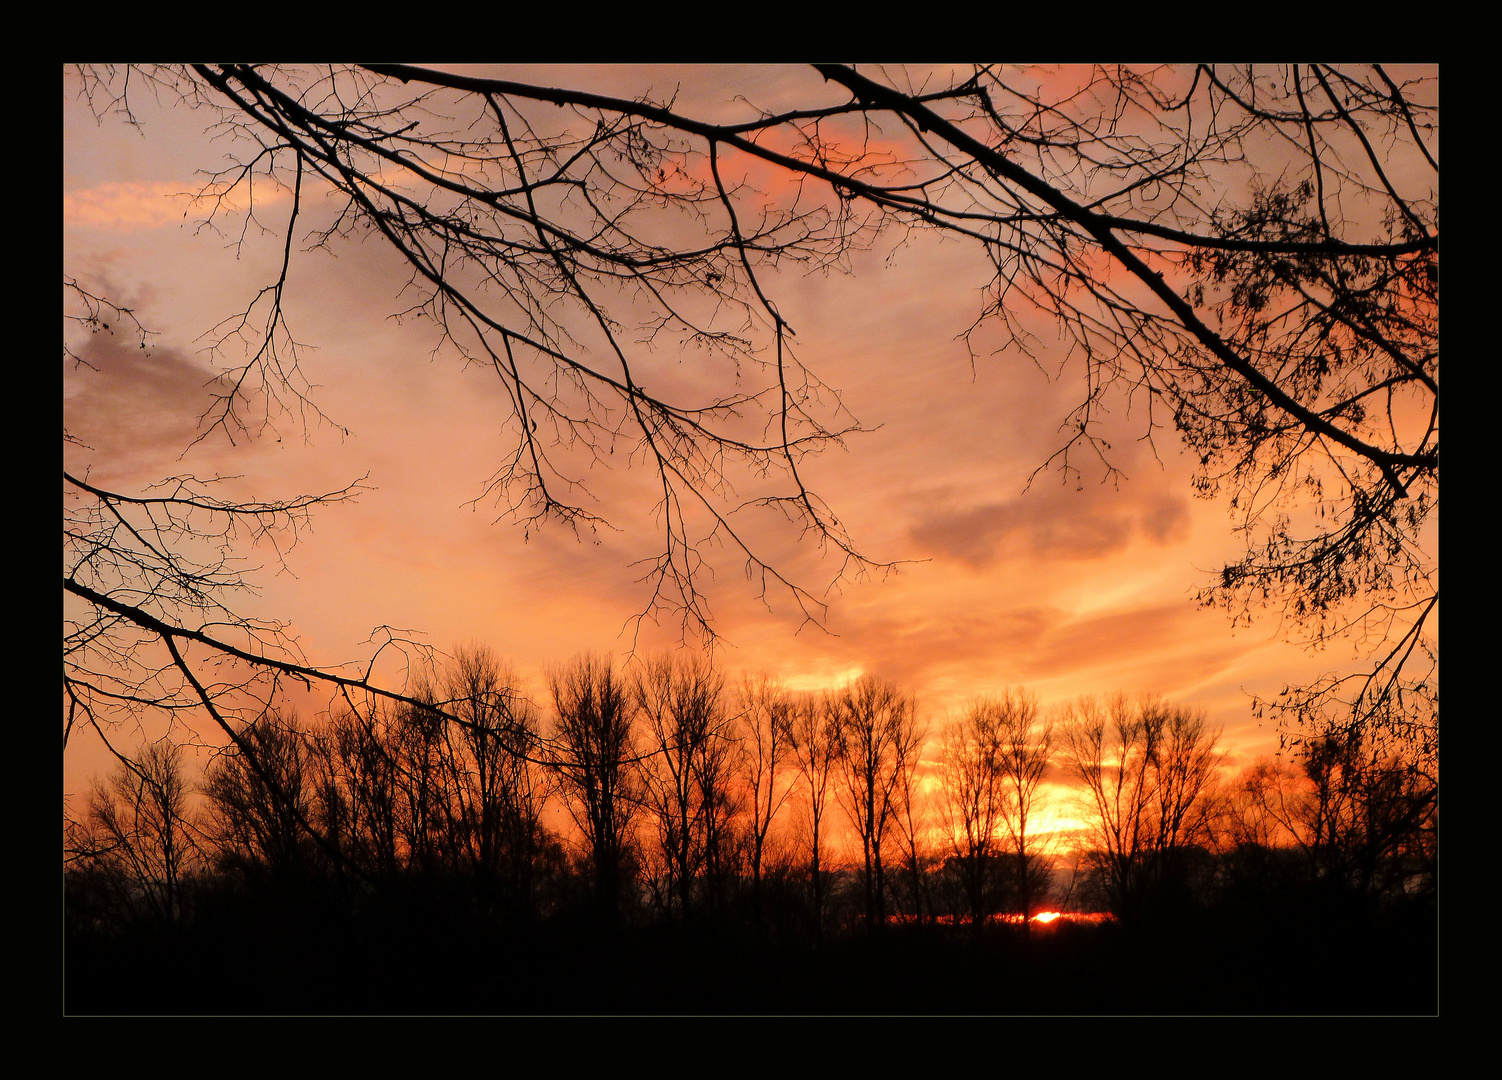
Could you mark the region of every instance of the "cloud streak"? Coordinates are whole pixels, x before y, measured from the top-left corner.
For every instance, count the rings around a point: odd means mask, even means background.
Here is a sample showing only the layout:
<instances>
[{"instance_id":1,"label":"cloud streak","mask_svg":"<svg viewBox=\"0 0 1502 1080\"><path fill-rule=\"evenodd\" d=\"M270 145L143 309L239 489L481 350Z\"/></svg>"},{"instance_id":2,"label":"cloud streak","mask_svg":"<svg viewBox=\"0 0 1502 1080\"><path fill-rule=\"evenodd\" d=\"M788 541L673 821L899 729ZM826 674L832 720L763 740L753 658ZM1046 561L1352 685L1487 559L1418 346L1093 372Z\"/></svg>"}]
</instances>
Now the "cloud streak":
<instances>
[{"instance_id":1,"label":"cloud streak","mask_svg":"<svg viewBox=\"0 0 1502 1080\"><path fill-rule=\"evenodd\" d=\"M1189 526L1188 498L1161 493L1145 504L1102 498L1079 500L1071 490L1051 485L1046 494L946 512L925 512L909 533L921 550L935 557L954 561L981 572L1006 559L1025 558L1041 562L1089 561L1119 554L1138 539L1160 547L1184 539Z\"/></svg>"}]
</instances>

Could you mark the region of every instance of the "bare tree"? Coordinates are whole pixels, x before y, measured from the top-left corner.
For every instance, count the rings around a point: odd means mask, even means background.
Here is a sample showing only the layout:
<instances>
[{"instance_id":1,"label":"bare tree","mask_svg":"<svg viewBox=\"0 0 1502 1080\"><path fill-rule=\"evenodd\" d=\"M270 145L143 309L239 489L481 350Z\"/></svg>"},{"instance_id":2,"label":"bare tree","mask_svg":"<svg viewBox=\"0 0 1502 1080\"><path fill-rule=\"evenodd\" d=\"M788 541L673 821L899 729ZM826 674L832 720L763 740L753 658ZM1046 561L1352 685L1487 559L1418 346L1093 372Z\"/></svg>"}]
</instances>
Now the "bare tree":
<instances>
[{"instance_id":1,"label":"bare tree","mask_svg":"<svg viewBox=\"0 0 1502 1080\"><path fill-rule=\"evenodd\" d=\"M762 874L768 836L774 821L793 790L787 761L793 750L793 719L795 706L792 698L779 679L764 674L743 676L737 688L736 704L740 739L735 769L747 796L750 813L750 859L755 917L760 926L763 911Z\"/></svg>"},{"instance_id":2,"label":"bare tree","mask_svg":"<svg viewBox=\"0 0 1502 1080\"><path fill-rule=\"evenodd\" d=\"M221 866L247 878L267 877L277 882L300 883L311 871L316 848L306 826L314 818L312 769L304 731L296 715L272 711L245 730L241 741L248 752L231 745L207 768L202 787L209 811L208 828Z\"/></svg>"},{"instance_id":3,"label":"bare tree","mask_svg":"<svg viewBox=\"0 0 1502 1080\"><path fill-rule=\"evenodd\" d=\"M449 824L453 805L453 773L448 767L448 742L445 717L437 706L438 696L429 672L419 676L411 692L417 703L395 704L389 726L398 800L397 826L405 854L405 873L431 886L457 863L456 837Z\"/></svg>"},{"instance_id":4,"label":"bare tree","mask_svg":"<svg viewBox=\"0 0 1502 1080\"><path fill-rule=\"evenodd\" d=\"M993 879L998 850L998 837L1005 815L1006 788L1002 771L1002 736L999 711L994 700L982 699L971 703L962 719L950 723L944 730L941 747L941 803L945 824L945 835L959 872L972 925L977 931L989 916L994 888Z\"/></svg>"},{"instance_id":5,"label":"bare tree","mask_svg":"<svg viewBox=\"0 0 1502 1080\"><path fill-rule=\"evenodd\" d=\"M1034 852L1029 850L1030 821L1039 802L1041 781L1052 756L1052 726L1038 727L1036 698L1023 691L1011 691L972 702L962 720L952 723L945 731L941 755L942 796L948 841L961 873L972 924L978 926L989 916L995 866L1000 860L1000 834L1004 831L1010 840L1021 911L1025 926L1037 888Z\"/></svg>"},{"instance_id":6,"label":"bare tree","mask_svg":"<svg viewBox=\"0 0 1502 1080\"><path fill-rule=\"evenodd\" d=\"M694 884L702 872L716 877L723 861L727 802L725 766L729 749L728 719L723 702L723 677L713 670L708 656L696 653L676 659L661 653L644 661L631 681L632 693L643 732L645 757L642 764L643 800L656 825L660 850L667 873L667 892L685 919L693 907Z\"/></svg>"},{"instance_id":7,"label":"bare tree","mask_svg":"<svg viewBox=\"0 0 1502 1080\"><path fill-rule=\"evenodd\" d=\"M836 727L837 712L831 701L809 693L794 694L790 700L789 735L793 758L806 788L809 835L809 875L816 937L822 941L826 900L826 877L823 841L825 823L839 749Z\"/></svg>"},{"instance_id":8,"label":"bare tree","mask_svg":"<svg viewBox=\"0 0 1502 1080\"><path fill-rule=\"evenodd\" d=\"M899 732L895 748L896 776L892 798L892 816L906 872L906 890L910 896L913 918L920 923L933 915L933 904L928 886L931 854L928 838L930 807L921 790L919 772L923 765L922 757L928 734L927 724L915 722Z\"/></svg>"},{"instance_id":9,"label":"bare tree","mask_svg":"<svg viewBox=\"0 0 1502 1080\"><path fill-rule=\"evenodd\" d=\"M1058 328L1085 377L1053 462L1077 478L1089 462L1117 475L1100 423L1107 406L1125 399L1151 439L1171 425L1199 460L1198 492L1226 496L1247 548L1201 594L1240 621L1270 603L1314 643L1347 636L1368 650L1365 669L1296 686L1272 703L1291 733L1320 737L1332 724L1351 734L1437 746L1438 258L1437 77L1371 65L1108 67L1061 73L993 66L936 74L818 65L806 104L708 122L661 103L403 65L314 68L210 65L81 70L75 82L99 116L133 120L131 94L149 92L203 112L231 156L204 189L215 208L246 195L258 223L266 213L256 189L289 193L277 276L214 336L247 341L246 358L223 371L201 433L257 434L290 417L319 418L283 311L293 253L375 238L412 273L404 310L426 314L464 356L493 370L508 396L515 441L485 488L527 530L550 521L585 530L605 524L578 480L592 463L643 462L655 480L659 542L642 614L676 613L688 634L711 635L704 554L720 544L737 553L762 595L778 592L814 620L824 604L749 542L746 517L770 509L836 555L836 581L872 568L801 471L806 456L860 428L799 359L771 286L778 267L839 268L855 247L928 229L962 238L986 252L995 274L972 336L979 357L991 342L1044 359L1022 315L1039 311ZM228 500L186 476L157 491L114 492L65 470L65 737L81 722L107 727L122 710L202 711L233 740L240 721L263 712L287 678L357 695L403 696L357 672L308 666L274 625L237 616L232 598L245 581L228 557L200 562L200 541L285 536L315 507L352 498L359 487L266 503ZM700 396L649 389L653 349L701 344L723 364L717 387ZM74 275L64 279L73 330L148 337L129 312ZM782 202L736 180L724 161L742 154L789 179ZM316 217L304 196L315 179L338 199L333 217ZM205 677L208 663L235 665L236 679ZM88 450L65 432L65 453L87 460Z\"/></svg>"},{"instance_id":10,"label":"bare tree","mask_svg":"<svg viewBox=\"0 0 1502 1080\"><path fill-rule=\"evenodd\" d=\"M1297 904L1302 918L1310 902L1338 905L1320 917L1368 916L1388 904L1432 901L1437 888L1438 777L1421 762L1395 754L1383 754L1365 742L1335 734L1304 744L1294 764L1280 758L1261 758L1229 781L1219 793L1214 824L1228 888L1261 903Z\"/></svg>"},{"instance_id":11,"label":"bare tree","mask_svg":"<svg viewBox=\"0 0 1502 1080\"><path fill-rule=\"evenodd\" d=\"M1223 851L1246 847L1268 849L1295 845L1297 838L1292 824L1294 807L1302 793L1300 778L1292 767L1280 759L1260 758L1224 783L1216 798L1215 813L1211 822L1219 849Z\"/></svg>"},{"instance_id":12,"label":"bare tree","mask_svg":"<svg viewBox=\"0 0 1502 1080\"><path fill-rule=\"evenodd\" d=\"M1165 705L1150 696L1135 702L1120 694L1104 703L1094 698L1083 699L1071 708L1064 722L1061 753L1065 764L1081 784L1091 824L1090 842L1115 911L1133 919L1182 883L1178 879L1183 849L1201 837L1208 807L1204 799L1219 767L1218 734L1206 728L1203 717L1183 708Z\"/></svg>"},{"instance_id":13,"label":"bare tree","mask_svg":"<svg viewBox=\"0 0 1502 1080\"><path fill-rule=\"evenodd\" d=\"M1008 693L996 702L1000 772L1005 789L1003 821L1010 839L1015 861L1021 915L1024 927L1030 932L1034 901L1040 890L1035 849L1030 849L1029 840L1036 840L1035 829L1029 824L1036 821L1035 812L1040 802L1042 781L1052 760L1054 735L1051 723L1039 723L1036 697L1022 690Z\"/></svg>"},{"instance_id":14,"label":"bare tree","mask_svg":"<svg viewBox=\"0 0 1502 1080\"><path fill-rule=\"evenodd\" d=\"M596 901L607 920L617 917L630 879L631 829L640 799L635 773L639 759L633 729L634 712L629 689L610 659L585 654L548 675L555 712L551 762L570 813L587 845Z\"/></svg>"},{"instance_id":15,"label":"bare tree","mask_svg":"<svg viewBox=\"0 0 1502 1080\"><path fill-rule=\"evenodd\" d=\"M533 760L541 754L536 708L517 690L518 676L483 645L456 650L453 664L440 680L438 709L464 723L444 726L444 763L449 774L449 826L455 846L480 887L482 906L499 890L530 911L535 861L542 841L542 789L533 774Z\"/></svg>"},{"instance_id":16,"label":"bare tree","mask_svg":"<svg viewBox=\"0 0 1502 1080\"><path fill-rule=\"evenodd\" d=\"M1290 822L1319 879L1338 890L1370 901L1413 895L1435 895L1437 873L1438 778L1413 760L1389 753L1354 734L1336 733L1306 744L1301 763L1310 788L1294 804Z\"/></svg>"},{"instance_id":17,"label":"bare tree","mask_svg":"<svg viewBox=\"0 0 1502 1080\"><path fill-rule=\"evenodd\" d=\"M405 858L401 843L399 777L392 732L384 720L390 717L389 710L374 709L369 719L349 709L335 713L327 727L315 741L320 829L337 851L336 866L341 872L347 867L366 878L389 883L395 881Z\"/></svg>"},{"instance_id":18,"label":"bare tree","mask_svg":"<svg viewBox=\"0 0 1502 1080\"><path fill-rule=\"evenodd\" d=\"M861 876L867 925L875 929L885 923L886 853L888 827L893 824L898 789L917 740L914 735L918 730L915 701L881 678L866 673L830 697L836 743L837 799L860 840L862 856Z\"/></svg>"},{"instance_id":19,"label":"bare tree","mask_svg":"<svg viewBox=\"0 0 1502 1080\"><path fill-rule=\"evenodd\" d=\"M729 729L729 716L724 712L722 703L719 724L698 759L696 769L700 800L703 806L705 824L703 890L708 907L713 911L720 910L741 867L742 852L741 845L742 838L737 826L743 807L734 783L734 761L735 743Z\"/></svg>"},{"instance_id":20,"label":"bare tree","mask_svg":"<svg viewBox=\"0 0 1502 1080\"><path fill-rule=\"evenodd\" d=\"M122 759L106 783L95 783L88 804L88 826L80 856L83 862L103 869L116 888L117 901L125 911L136 912L163 926L177 926L185 916L185 882L198 856L181 746L161 739Z\"/></svg>"},{"instance_id":21,"label":"bare tree","mask_svg":"<svg viewBox=\"0 0 1502 1080\"><path fill-rule=\"evenodd\" d=\"M1211 806L1208 824L1218 862L1217 902L1234 909L1239 908L1263 922L1290 917L1308 919L1309 886L1313 861L1297 824L1309 793L1309 779L1280 757L1261 757L1224 781L1207 796Z\"/></svg>"}]
</instances>

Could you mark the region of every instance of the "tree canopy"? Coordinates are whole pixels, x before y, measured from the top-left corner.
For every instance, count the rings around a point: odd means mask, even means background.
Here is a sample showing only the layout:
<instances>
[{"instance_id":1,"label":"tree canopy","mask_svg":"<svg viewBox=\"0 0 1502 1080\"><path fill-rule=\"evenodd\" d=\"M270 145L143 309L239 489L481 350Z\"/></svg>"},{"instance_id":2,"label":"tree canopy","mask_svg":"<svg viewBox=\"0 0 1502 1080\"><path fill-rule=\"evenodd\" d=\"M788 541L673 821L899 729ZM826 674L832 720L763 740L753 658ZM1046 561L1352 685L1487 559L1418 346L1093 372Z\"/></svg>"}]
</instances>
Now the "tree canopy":
<instances>
[{"instance_id":1,"label":"tree canopy","mask_svg":"<svg viewBox=\"0 0 1502 1080\"><path fill-rule=\"evenodd\" d=\"M1308 731L1364 731L1432 749L1437 744L1438 268L1437 75L1367 65L1099 67L1056 71L991 65L953 73L818 64L823 86L805 105L766 112L749 103L707 118L679 112L671 98L632 100L460 71L393 65L307 67L228 64L82 69L74 84L101 120L133 121L132 102L149 93L199 111L228 156L202 187L211 211L241 202L282 241L281 271L217 329L216 342L250 342L222 375L199 434L253 435L320 416L283 303L290 265L308 249L381 244L411 275L397 303L498 380L509 402L511 444L486 492L519 527L606 528L613 512L588 498L590 464L622 459L651 477L659 536L643 616L681 618L686 636L714 636L703 583L722 551L734 552L761 597L793 602L814 623L826 612L819 584L796 578L742 526L750 515L781 514L794 535L834 553L836 583L881 567L836 515L842 493L817 493L805 480L807 457L860 429L799 350L772 285L778 267L842 269L855 251L935 230L983 250L994 274L971 331L978 363L999 336L1003 352L1055 366L1060 350L1038 336L1039 316L1058 330L1084 378L1054 457L1039 467L1115 469L1099 416L1112 395L1130 400L1146 439L1180 439L1198 458L1197 491L1227 500L1246 552L1207 582L1200 598L1246 620L1269 608L1314 644L1349 638L1366 651L1366 667L1289 689L1271 704ZM358 486L281 502L231 503L190 477L150 493L111 492L65 470L65 731L120 708L204 709L238 739L223 710L231 692L254 687L263 704L286 677L401 698L403 690L306 664L275 628L236 616L233 542L283 535L316 506L351 498ZM64 318L87 329L130 326L132 315L89 282L66 276ZM692 381L657 378L649 358L668 347L701 349L710 359ZM338 212L310 227L304 205L313 187L338 198ZM188 648L239 664L234 677L210 677Z\"/></svg>"}]
</instances>

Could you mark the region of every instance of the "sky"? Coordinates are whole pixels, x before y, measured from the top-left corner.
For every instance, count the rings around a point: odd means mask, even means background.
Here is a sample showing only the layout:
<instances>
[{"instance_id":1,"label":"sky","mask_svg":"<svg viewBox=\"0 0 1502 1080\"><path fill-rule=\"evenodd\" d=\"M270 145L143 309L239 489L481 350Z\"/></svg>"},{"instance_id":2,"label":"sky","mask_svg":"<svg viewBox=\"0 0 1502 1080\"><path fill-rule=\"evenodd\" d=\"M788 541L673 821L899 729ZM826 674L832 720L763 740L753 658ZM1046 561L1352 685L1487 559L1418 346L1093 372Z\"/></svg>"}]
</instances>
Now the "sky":
<instances>
[{"instance_id":1,"label":"sky","mask_svg":"<svg viewBox=\"0 0 1502 1080\"><path fill-rule=\"evenodd\" d=\"M1318 655L1283 640L1275 611L1235 629L1224 611L1197 607L1194 596L1239 549L1227 505L1193 497L1190 465L1170 429L1144 442L1145 420L1117 400L1105 427L1121 477L1037 471L1065 441L1061 425L1083 392L1079 373L1051 354L1047 327L1039 364L1014 355L970 357L960 336L980 311L988 267L973 246L920 237L893 255L886 247L855 256L848 274L780 275L771 280L782 312L797 332L798 353L869 430L810 462L807 474L867 556L899 566L830 593L824 626L809 626L784 596L763 604L732 551L709 552L715 575L708 590L726 670L774 671L796 689L823 689L870 670L911 691L935 733L974 697L1017 686L1034 692L1046 710L1088 693L1151 692L1205 711L1237 765L1277 750L1276 728L1251 716L1251 697L1350 663L1339 647ZM677 644L678 624L632 628L648 597L632 563L653 551L652 509L639 473L593 468L588 485L617 530L581 540L557 526L524 533L481 496L507 447L505 401L493 374L464 366L427 323L393 320L405 274L375 242L295 254L289 281L289 322L301 342L311 397L332 423L284 421L257 441L210 438L187 450L219 361L207 348L211 329L275 277L279 235L258 233L241 206L207 229L189 195L224 158L198 113L139 102L139 129L93 118L64 77L64 272L130 306L154 335L147 355L128 340L100 335L78 346L96 370L64 366L64 424L91 449L65 448L65 464L122 491L174 474L227 476L225 494L266 499L336 489L365 476L359 500L320 511L279 568L263 551L258 595L237 602L241 614L284 622L315 665L360 660L375 626L402 627L441 651L482 642L512 663L540 704L545 669L584 651L623 655ZM734 114L736 93L770 109L830 95L816 74L778 68L532 68L489 69L519 80L572 85L629 95L677 86L679 111L712 119ZM750 534L804 585L820 593L839 565L761 522ZM65 791L78 792L107 765L95 739L79 737L64 756ZM255 211L273 231L284 224L288 200L271 197Z\"/></svg>"}]
</instances>

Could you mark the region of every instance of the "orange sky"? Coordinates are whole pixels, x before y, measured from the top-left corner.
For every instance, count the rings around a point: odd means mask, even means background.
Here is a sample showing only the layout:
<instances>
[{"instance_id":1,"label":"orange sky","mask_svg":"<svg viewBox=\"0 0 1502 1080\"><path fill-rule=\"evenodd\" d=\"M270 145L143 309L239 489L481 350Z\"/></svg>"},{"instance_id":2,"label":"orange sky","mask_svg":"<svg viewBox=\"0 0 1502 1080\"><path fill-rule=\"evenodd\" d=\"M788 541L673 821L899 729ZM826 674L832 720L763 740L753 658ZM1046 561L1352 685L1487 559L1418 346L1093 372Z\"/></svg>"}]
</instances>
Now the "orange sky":
<instances>
[{"instance_id":1,"label":"orange sky","mask_svg":"<svg viewBox=\"0 0 1502 1080\"><path fill-rule=\"evenodd\" d=\"M1059 426L1083 389L1067 368L1052 380L1025 358L985 357L973 373L960 335L976 317L988 268L973 245L919 238L889 263L883 250L854 258L854 274L771 279L780 307L797 332L798 354L873 431L809 463L808 475L869 557L904 562L898 574L847 586L831 597L826 632L807 626L784 596L762 606L733 552L718 552L709 597L726 643L725 667L775 670L796 687L826 686L871 669L912 690L935 731L971 697L1015 685L1034 690L1045 707L1085 693L1147 690L1206 709L1240 762L1276 748L1276 732L1251 719L1248 698L1350 661L1339 646L1317 657L1280 642L1274 615L1234 634L1224 612L1197 609L1192 596L1237 549L1226 505L1194 499L1173 432L1158 431L1157 455L1140 440L1146 421L1119 402L1109 430L1125 480L1113 487L1087 468L1083 488L1054 472L1027 479L1062 443ZM338 488L367 473L372 490L355 504L325 510L287 560L288 574L266 573L243 614L288 622L314 664L354 660L375 625L411 628L441 650L472 641L489 643L540 690L542 669L586 649L623 655L633 644L626 627L647 599L628 564L655 551L643 476L595 468L588 481L618 531L581 543L558 527L525 538L488 504L471 507L504 451L505 400L492 375L463 368L425 323L391 321L405 275L375 242L296 257L291 276L290 324L310 349L302 361L319 407L348 432L284 422L280 435L232 447L216 437L181 456L213 370L200 336L274 277L278 238L251 236L239 259L229 246L240 218L196 233L189 193L223 157L192 112L142 109L143 132L95 121L65 83L64 268L130 306L157 336L149 358L101 336L84 347L98 372L64 370L64 421L93 451L65 450L68 466L125 491L174 473L240 475L229 491L264 499ZM680 84L679 111L713 120L735 114L735 92L768 109L836 96L815 73L780 69L639 69L506 69L507 76L628 94ZM838 568L785 532L757 523L749 531L800 584L820 590ZM65 790L79 792L103 760L86 735L65 756ZM677 624L644 630L643 648L676 642ZM285 200L263 208L270 224L284 224ZM687 359L662 356L664 380Z\"/></svg>"}]
</instances>

